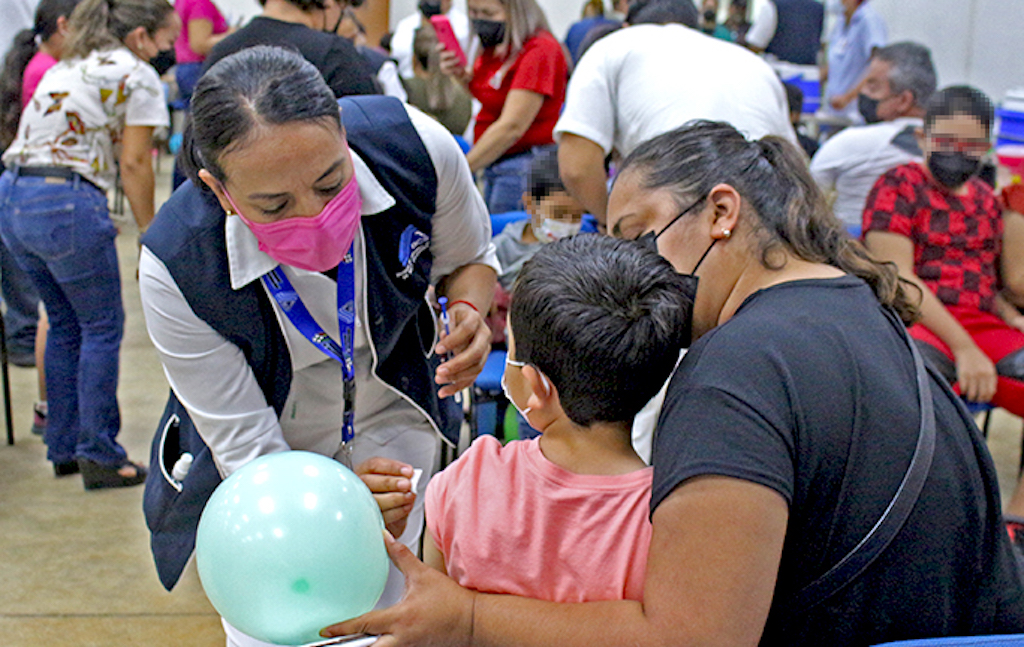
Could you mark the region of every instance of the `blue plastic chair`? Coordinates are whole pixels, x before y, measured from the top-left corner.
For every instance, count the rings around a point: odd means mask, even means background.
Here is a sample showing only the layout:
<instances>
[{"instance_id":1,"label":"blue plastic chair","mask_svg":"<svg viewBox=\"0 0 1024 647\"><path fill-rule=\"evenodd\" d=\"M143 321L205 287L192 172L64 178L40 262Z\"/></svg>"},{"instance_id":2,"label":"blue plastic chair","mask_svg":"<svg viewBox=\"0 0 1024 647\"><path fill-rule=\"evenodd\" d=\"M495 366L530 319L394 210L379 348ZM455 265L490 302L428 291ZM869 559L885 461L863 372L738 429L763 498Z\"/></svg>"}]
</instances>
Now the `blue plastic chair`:
<instances>
[{"instance_id":1,"label":"blue plastic chair","mask_svg":"<svg viewBox=\"0 0 1024 647\"><path fill-rule=\"evenodd\" d=\"M501 233L507 225L513 222L530 219L530 215L525 211L514 211L490 215L492 233L492 237Z\"/></svg>"},{"instance_id":2,"label":"blue plastic chair","mask_svg":"<svg viewBox=\"0 0 1024 647\"><path fill-rule=\"evenodd\" d=\"M453 135L460 148L464 154L468 153L471 148L471 144L461 135Z\"/></svg>"},{"instance_id":3,"label":"blue plastic chair","mask_svg":"<svg viewBox=\"0 0 1024 647\"><path fill-rule=\"evenodd\" d=\"M968 647L982 646L989 647L1024 647L1024 634L1016 634L1014 635L1003 635L968 637L956 637L925 639L919 639L879 644L874 647Z\"/></svg>"}]
</instances>

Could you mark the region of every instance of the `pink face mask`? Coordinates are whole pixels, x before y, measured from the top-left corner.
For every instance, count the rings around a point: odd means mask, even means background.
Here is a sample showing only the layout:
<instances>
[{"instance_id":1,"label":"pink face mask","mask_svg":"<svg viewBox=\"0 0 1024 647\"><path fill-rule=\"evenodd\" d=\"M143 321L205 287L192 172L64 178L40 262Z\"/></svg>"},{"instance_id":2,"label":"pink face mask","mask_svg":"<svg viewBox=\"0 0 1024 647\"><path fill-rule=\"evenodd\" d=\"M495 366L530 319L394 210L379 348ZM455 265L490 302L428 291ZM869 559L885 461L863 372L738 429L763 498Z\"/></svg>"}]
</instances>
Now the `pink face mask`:
<instances>
[{"instance_id":1,"label":"pink face mask","mask_svg":"<svg viewBox=\"0 0 1024 647\"><path fill-rule=\"evenodd\" d=\"M355 175L349 181L334 198L329 201L319 215L312 217L291 217L270 223L252 222L244 216L225 188L224 192L227 200L257 238L261 250L280 263L311 271L322 272L338 266L350 248L357 232L361 215L362 201Z\"/></svg>"}]
</instances>

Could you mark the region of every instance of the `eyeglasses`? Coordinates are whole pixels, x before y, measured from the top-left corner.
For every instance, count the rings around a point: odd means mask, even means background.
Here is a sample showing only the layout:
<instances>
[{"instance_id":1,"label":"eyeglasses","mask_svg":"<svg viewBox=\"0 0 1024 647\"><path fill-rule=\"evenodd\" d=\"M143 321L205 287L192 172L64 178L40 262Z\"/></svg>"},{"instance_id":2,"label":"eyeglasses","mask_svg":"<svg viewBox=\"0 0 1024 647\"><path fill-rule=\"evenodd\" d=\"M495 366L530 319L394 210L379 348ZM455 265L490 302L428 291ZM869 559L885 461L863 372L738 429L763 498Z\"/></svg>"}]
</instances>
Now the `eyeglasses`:
<instances>
[{"instance_id":1,"label":"eyeglasses","mask_svg":"<svg viewBox=\"0 0 1024 647\"><path fill-rule=\"evenodd\" d=\"M969 154L979 157L983 156L991 150L991 142L986 139L960 139L952 136L934 135L928 135L928 138L936 150L943 152L955 152Z\"/></svg>"}]
</instances>

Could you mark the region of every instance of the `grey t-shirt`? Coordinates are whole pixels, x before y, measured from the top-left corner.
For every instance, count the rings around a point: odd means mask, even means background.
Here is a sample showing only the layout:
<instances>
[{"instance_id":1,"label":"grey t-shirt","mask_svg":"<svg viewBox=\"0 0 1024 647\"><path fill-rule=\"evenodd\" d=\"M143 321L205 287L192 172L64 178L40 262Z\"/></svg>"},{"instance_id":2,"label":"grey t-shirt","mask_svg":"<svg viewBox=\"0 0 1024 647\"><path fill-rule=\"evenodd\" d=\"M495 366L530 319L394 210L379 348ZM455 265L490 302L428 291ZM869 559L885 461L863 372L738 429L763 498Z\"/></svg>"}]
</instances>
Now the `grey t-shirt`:
<instances>
[{"instance_id":1,"label":"grey t-shirt","mask_svg":"<svg viewBox=\"0 0 1024 647\"><path fill-rule=\"evenodd\" d=\"M522 239L525 228L531 224L529 218L509 223L493 240L501 269L498 279L499 283L504 290L511 291L513 285L523 264L539 251L542 242L524 243Z\"/></svg>"}]
</instances>

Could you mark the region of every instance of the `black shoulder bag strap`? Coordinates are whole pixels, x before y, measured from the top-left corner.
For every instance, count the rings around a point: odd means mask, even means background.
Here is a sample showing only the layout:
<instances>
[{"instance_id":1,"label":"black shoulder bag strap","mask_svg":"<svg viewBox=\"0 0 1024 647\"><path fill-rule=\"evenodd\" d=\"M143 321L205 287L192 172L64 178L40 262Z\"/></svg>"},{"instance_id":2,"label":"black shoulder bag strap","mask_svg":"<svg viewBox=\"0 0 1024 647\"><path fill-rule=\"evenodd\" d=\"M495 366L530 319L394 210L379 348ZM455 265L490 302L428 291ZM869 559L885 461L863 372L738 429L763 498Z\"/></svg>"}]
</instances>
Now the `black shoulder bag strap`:
<instances>
[{"instance_id":1,"label":"black shoulder bag strap","mask_svg":"<svg viewBox=\"0 0 1024 647\"><path fill-rule=\"evenodd\" d=\"M910 465L895 495L880 518L867 534L857 545L826 573L800 590L795 596L788 618L805 612L829 599L863 572L880 555L896 536L906 521L918 499L930 469L934 452L936 432L934 410L928 373L915 343L898 317L893 313L888 313L909 346L915 365L921 416L918 440Z\"/></svg>"}]
</instances>

